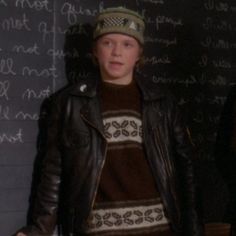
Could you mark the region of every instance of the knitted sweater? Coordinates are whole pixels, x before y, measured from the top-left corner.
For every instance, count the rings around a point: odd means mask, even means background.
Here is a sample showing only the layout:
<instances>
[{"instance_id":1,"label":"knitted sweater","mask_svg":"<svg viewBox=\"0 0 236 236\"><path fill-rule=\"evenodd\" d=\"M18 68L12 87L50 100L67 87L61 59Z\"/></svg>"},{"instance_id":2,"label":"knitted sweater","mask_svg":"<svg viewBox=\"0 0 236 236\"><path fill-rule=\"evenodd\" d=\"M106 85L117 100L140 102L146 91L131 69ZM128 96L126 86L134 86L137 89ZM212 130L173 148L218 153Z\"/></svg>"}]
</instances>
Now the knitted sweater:
<instances>
[{"instance_id":1,"label":"knitted sweater","mask_svg":"<svg viewBox=\"0 0 236 236\"><path fill-rule=\"evenodd\" d=\"M104 126L104 130L108 145L106 156L106 160L103 168L93 210L89 219L87 231L89 235L123 235L127 236L135 234L149 236L157 236L171 235L167 218L165 216L163 206L149 166L147 161L143 144L142 134L141 103L140 92L134 81L128 85L116 85L109 83L102 83L101 90L101 107Z\"/></svg>"}]
</instances>

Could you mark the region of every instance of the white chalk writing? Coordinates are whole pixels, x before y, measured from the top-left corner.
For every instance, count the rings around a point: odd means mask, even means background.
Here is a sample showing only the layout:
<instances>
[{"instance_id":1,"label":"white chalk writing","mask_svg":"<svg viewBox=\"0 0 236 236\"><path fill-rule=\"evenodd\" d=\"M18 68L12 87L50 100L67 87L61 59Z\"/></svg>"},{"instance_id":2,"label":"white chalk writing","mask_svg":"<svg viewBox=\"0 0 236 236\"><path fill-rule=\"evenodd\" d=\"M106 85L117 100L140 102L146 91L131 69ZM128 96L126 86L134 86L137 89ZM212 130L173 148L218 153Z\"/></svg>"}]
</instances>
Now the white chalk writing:
<instances>
[{"instance_id":1,"label":"white chalk writing","mask_svg":"<svg viewBox=\"0 0 236 236\"><path fill-rule=\"evenodd\" d=\"M160 24L169 24L173 26L174 28L178 26L183 26L183 24L182 19L174 19L170 17L164 16L157 16L156 19L156 29L159 30L160 28Z\"/></svg>"},{"instance_id":2,"label":"white chalk writing","mask_svg":"<svg viewBox=\"0 0 236 236\"><path fill-rule=\"evenodd\" d=\"M2 107L4 106L0 105L0 120L9 120L10 119L9 116L9 107L8 106Z\"/></svg>"},{"instance_id":3,"label":"white chalk writing","mask_svg":"<svg viewBox=\"0 0 236 236\"><path fill-rule=\"evenodd\" d=\"M155 38L149 36L145 37L145 42L148 43L158 43L162 44L167 47L174 45L177 45L177 38L175 37L172 39Z\"/></svg>"},{"instance_id":4,"label":"white chalk writing","mask_svg":"<svg viewBox=\"0 0 236 236\"><path fill-rule=\"evenodd\" d=\"M37 43L34 43L34 45L30 47L27 47L23 45L14 45L12 49L13 52L21 53L25 54L29 54L40 55L39 49Z\"/></svg>"},{"instance_id":5,"label":"white chalk writing","mask_svg":"<svg viewBox=\"0 0 236 236\"><path fill-rule=\"evenodd\" d=\"M31 31L31 28L29 26L29 20L26 16L26 14L23 14L22 17L22 19L18 19L11 17L7 19L3 19L1 23L1 25L2 29L7 31L14 30L22 30Z\"/></svg>"},{"instance_id":6,"label":"white chalk writing","mask_svg":"<svg viewBox=\"0 0 236 236\"><path fill-rule=\"evenodd\" d=\"M39 118L39 114L37 113L32 113L21 111L23 110L17 111L11 111L9 106L4 105L0 105L0 120L4 120L8 121L9 120L28 120L37 121Z\"/></svg>"},{"instance_id":7,"label":"white chalk writing","mask_svg":"<svg viewBox=\"0 0 236 236\"><path fill-rule=\"evenodd\" d=\"M22 69L22 74L23 76L27 76L32 77L32 76L41 77L46 77L46 78L48 77L57 78L58 76L56 68L53 66L50 68L45 68L41 69L31 68L28 66L24 66Z\"/></svg>"},{"instance_id":8,"label":"white chalk writing","mask_svg":"<svg viewBox=\"0 0 236 236\"><path fill-rule=\"evenodd\" d=\"M6 7L7 6L7 2L4 0L0 0L0 5L2 5Z\"/></svg>"},{"instance_id":9,"label":"white chalk writing","mask_svg":"<svg viewBox=\"0 0 236 236\"><path fill-rule=\"evenodd\" d=\"M231 62L226 60L227 59L220 59L218 60L212 60L212 62L214 66L214 67L219 68L228 69L232 68Z\"/></svg>"},{"instance_id":10,"label":"white chalk writing","mask_svg":"<svg viewBox=\"0 0 236 236\"><path fill-rule=\"evenodd\" d=\"M234 7L229 5L229 3L225 2L220 2L213 0L208 0L203 4L206 10L212 11L225 12L232 11L232 12L234 11Z\"/></svg>"},{"instance_id":11,"label":"white chalk writing","mask_svg":"<svg viewBox=\"0 0 236 236\"><path fill-rule=\"evenodd\" d=\"M38 33L39 31L42 35L42 39L44 43L49 37L49 39L53 36L51 35L57 34L66 35L64 34L70 35L74 35L78 34L83 35L81 34L87 35L87 33L84 28L81 24L78 24L77 27L73 27L69 29L64 29L58 26L58 27L50 25L48 22L42 21L38 24Z\"/></svg>"},{"instance_id":12,"label":"white chalk writing","mask_svg":"<svg viewBox=\"0 0 236 236\"><path fill-rule=\"evenodd\" d=\"M228 69L232 68L232 66L231 62L223 58L221 59L213 59L209 60L208 56L205 54L201 56L201 60L199 62L199 66L203 67L207 67L208 65L212 65L216 68Z\"/></svg>"},{"instance_id":13,"label":"white chalk writing","mask_svg":"<svg viewBox=\"0 0 236 236\"><path fill-rule=\"evenodd\" d=\"M0 62L0 74L7 75L16 75L16 73L13 68L14 66L14 62L12 58L8 58L6 59L1 59Z\"/></svg>"},{"instance_id":14,"label":"white chalk writing","mask_svg":"<svg viewBox=\"0 0 236 236\"><path fill-rule=\"evenodd\" d=\"M189 77L185 78L178 78L163 76L157 76L153 75L152 78L153 82L157 83L170 84L181 84L185 86L186 87L193 85L195 86L196 84L203 85L208 84L214 86L223 86L227 85L227 78L224 76L219 74L210 78L204 73L202 73L200 77L198 77L195 75L190 75Z\"/></svg>"},{"instance_id":15,"label":"white chalk writing","mask_svg":"<svg viewBox=\"0 0 236 236\"><path fill-rule=\"evenodd\" d=\"M68 75L68 77L71 79L69 80L76 81L82 78L85 79L91 76L91 73L90 72L80 71L82 72L71 71Z\"/></svg>"},{"instance_id":16,"label":"white chalk writing","mask_svg":"<svg viewBox=\"0 0 236 236\"><path fill-rule=\"evenodd\" d=\"M204 22L203 25L203 29L210 31L210 30L223 31L235 31L236 29L233 25L225 20L221 20L217 21L210 17L208 17L207 16L205 24Z\"/></svg>"},{"instance_id":17,"label":"white chalk writing","mask_svg":"<svg viewBox=\"0 0 236 236\"><path fill-rule=\"evenodd\" d=\"M96 9L92 10L88 8L84 8L80 5L78 5L78 9L77 10L75 5L68 2L66 2L62 5L61 10L60 9L62 15L66 16L67 20L67 21L70 25L75 24L78 22L78 16L81 15L92 16L96 16L98 12L99 12L104 9L104 4L101 0L99 3L98 9Z\"/></svg>"},{"instance_id":18,"label":"white chalk writing","mask_svg":"<svg viewBox=\"0 0 236 236\"><path fill-rule=\"evenodd\" d=\"M80 56L78 50L75 48L74 48L70 51L66 51L66 52L62 49L52 49L54 48L50 49L47 51L47 55L51 56L55 58L62 59L64 59L64 57L71 58L79 58Z\"/></svg>"},{"instance_id":19,"label":"white chalk writing","mask_svg":"<svg viewBox=\"0 0 236 236\"><path fill-rule=\"evenodd\" d=\"M23 112L24 111L19 111L21 112L18 112L15 116L16 119L25 120L35 120L35 121L39 119L39 115L36 113L32 114Z\"/></svg>"},{"instance_id":20,"label":"white chalk writing","mask_svg":"<svg viewBox=\"0 0 236 236\"><path fill-rule=\"evenodd\" d=\"M163 57L158 58L155 56L150 57L152 58L146 57L144 57L144 63L147 64L153 64L151 65L160 64L167 64L171 63L171 60L170 60L168 55L164 55Z\"/></svg>"},{"instance_id":21,"label":"white chalk writing","mask_svg":"<svg viewBox=\"0 0 236 236\"><path fill-rule=\"evenodd\" d=\"M4 133L0 133L0 143L4 143L5 142L14 144L17 143L21 143L25 142L23 140L23 134L22 129L19 129L16 134L10 134Z\"/></svg>"},{"instance_id":22,"label":"white chalk writing","mask_svg":"<svg viewBox=\"0 0 236 236\"><path fill-rule=\"evenodd\" d=\"M236 42L230 42L224 39L214 39L210 36L206 37L204 41L201 42L201 45L206 48L219 49L226 49L224 50L232 49L236 49Z\"/></svg>"},{"instance_id":23,"label":"white chalk writing","mask_svg":"<svg viewBox=\"0 0 236 236\"><path fill-rule=\"evenodd\" d=\"M39 11L44 10L48 12L52 12L52 10L49 6L49 1L47 0L40 0L42 1L37 0L33 1L27 0L16 0L15 5L16 7L27 8L33 9L37 11Z\"/></svg>"},{"instance_id":24,"label":"white chalk writing","mask_svg":"<svg viewBox=\"0 0 236 236\"><path fill-rule=\"evenodd\" d=\"M7 100L9 100L8 94L9 86L10 88L10 83L7 79L6 81L0 81L0 97L3 97Z\"/></svg>"},{"instance_id":25,"label":"white chalk writing","mask_svg":"<svg viewBox=\"0 0 236 236\"><path fill-rule=\"evenodd\" d=\"M49 85L46 89L42 90L41 90L38 92L37 92L34 90L29 88L24 91L22 95L22 99L24 100L25 99L29 100L33 98L34 99L41 99L49 97L50 93L51 93Z\"/></svg>"},{"instance_id":26,"label":"white chalk writing","mask_svg":"<svg viewBox=\"0 0 236 236\"><path fill-rule=\"evenodd\" d=\"M227 98L225 97L227 96L215 96L212 98L208 98L208 103L214 105L224 105L225 102Z\"/></svg>"}]
</instances>

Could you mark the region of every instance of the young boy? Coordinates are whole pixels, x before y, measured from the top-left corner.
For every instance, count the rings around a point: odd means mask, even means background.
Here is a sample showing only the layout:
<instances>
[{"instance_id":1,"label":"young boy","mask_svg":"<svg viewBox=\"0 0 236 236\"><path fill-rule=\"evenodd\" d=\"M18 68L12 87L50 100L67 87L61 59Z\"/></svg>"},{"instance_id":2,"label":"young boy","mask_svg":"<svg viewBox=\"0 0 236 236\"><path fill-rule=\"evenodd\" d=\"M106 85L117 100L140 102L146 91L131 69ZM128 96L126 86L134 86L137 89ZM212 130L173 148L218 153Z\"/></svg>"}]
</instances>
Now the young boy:
<instances>
[{"instance_id":1,"label":"young boy","mask_svg":"<svg viewBox=\"0 0 236 236\"><path fill-rule=\"evenodd\" d=\"M94 32L93 56L99 66L100 74L96 79L92 78L74 85L60 93L54 101L53 110L48 125L49 129L48 133L47 152L34 210L33 219L33 225L22 229L16 236L29 235L51 235L57 222L65 235L115 235L170 236L176 235L197 236L204 235L196 204L196 197L192 161L193 154L191 142L186 128L182 122L181 116L169 93L159 86L146 78L134 78L135 67L141 61L143 50L145 25L141 16L135 12L122 7L106 9L97 16Z\"/></svg>"}]
</instances>

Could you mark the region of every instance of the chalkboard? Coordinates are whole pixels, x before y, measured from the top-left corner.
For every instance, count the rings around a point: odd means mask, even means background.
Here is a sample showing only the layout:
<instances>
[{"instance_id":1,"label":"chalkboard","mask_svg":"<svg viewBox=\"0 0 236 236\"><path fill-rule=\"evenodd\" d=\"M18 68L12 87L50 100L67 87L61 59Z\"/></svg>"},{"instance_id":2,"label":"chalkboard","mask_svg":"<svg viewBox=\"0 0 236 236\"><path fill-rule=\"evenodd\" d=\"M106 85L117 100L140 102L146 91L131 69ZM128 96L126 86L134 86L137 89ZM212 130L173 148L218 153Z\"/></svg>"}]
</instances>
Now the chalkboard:
<instances>
[{"instance_id":1,"label":"chalkboard","mask_svg":"<svg viewBox=\"0 0 236 236\"><path fill-rule=\"evenodd\" d=\"M228 199L227 190L214 162L215 141L222 110L229 90L236 83L235 79L236 69L235 64L236 52L236 3L232 0L219 1L215 0L128 0L124 1L72 0L0 0L0 235L10 235L18 228L26 223L34 164L38 154L38 142L42 105L48 97L58 91L69 83L73 83L80 79L85 79L96 71L91 62L89 37L91 33L91 25L97 12L106 7L122 5L138 11L145 19L147 23L145 52L146 50L145 64L143 70L138 72L140 76L146 76L157 83L162 83L167 85L177 97L179 104L187 114L187 119L194 143L199 151L199 157L196 161L199 185L199 192L202 197L205 222L222 221L224 212L225 203Z\"/></svg>"}]
</instances>

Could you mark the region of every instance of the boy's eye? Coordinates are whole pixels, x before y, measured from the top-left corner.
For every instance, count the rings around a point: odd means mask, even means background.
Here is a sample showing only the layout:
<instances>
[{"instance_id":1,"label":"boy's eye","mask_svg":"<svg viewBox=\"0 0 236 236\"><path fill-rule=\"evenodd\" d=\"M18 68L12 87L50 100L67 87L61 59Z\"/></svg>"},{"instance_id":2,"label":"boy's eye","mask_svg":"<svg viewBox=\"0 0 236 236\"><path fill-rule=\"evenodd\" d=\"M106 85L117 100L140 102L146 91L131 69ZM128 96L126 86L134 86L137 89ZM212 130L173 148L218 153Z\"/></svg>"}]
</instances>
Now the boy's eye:
<instances>
[{"instance_id":1,"label":"boy's eye","mask_svg":"<svg viewBox=\"0 0 236 236\"><path fill-rule=\"evenodd\" d=\"M101 43L106 46L107 46L111 45L111 41L107 40L106 40Z\"/></svg>"},{"instance_id":2,"label":"boy's eye","mask_svg":"<svg viewBox=\"0 0 236 236\"><path fill-rule=\"evenodd\" d=\"M133 45L129 42L125 42L124 45L126 47L132 47Z\"/></svg>"}]
</instances>

